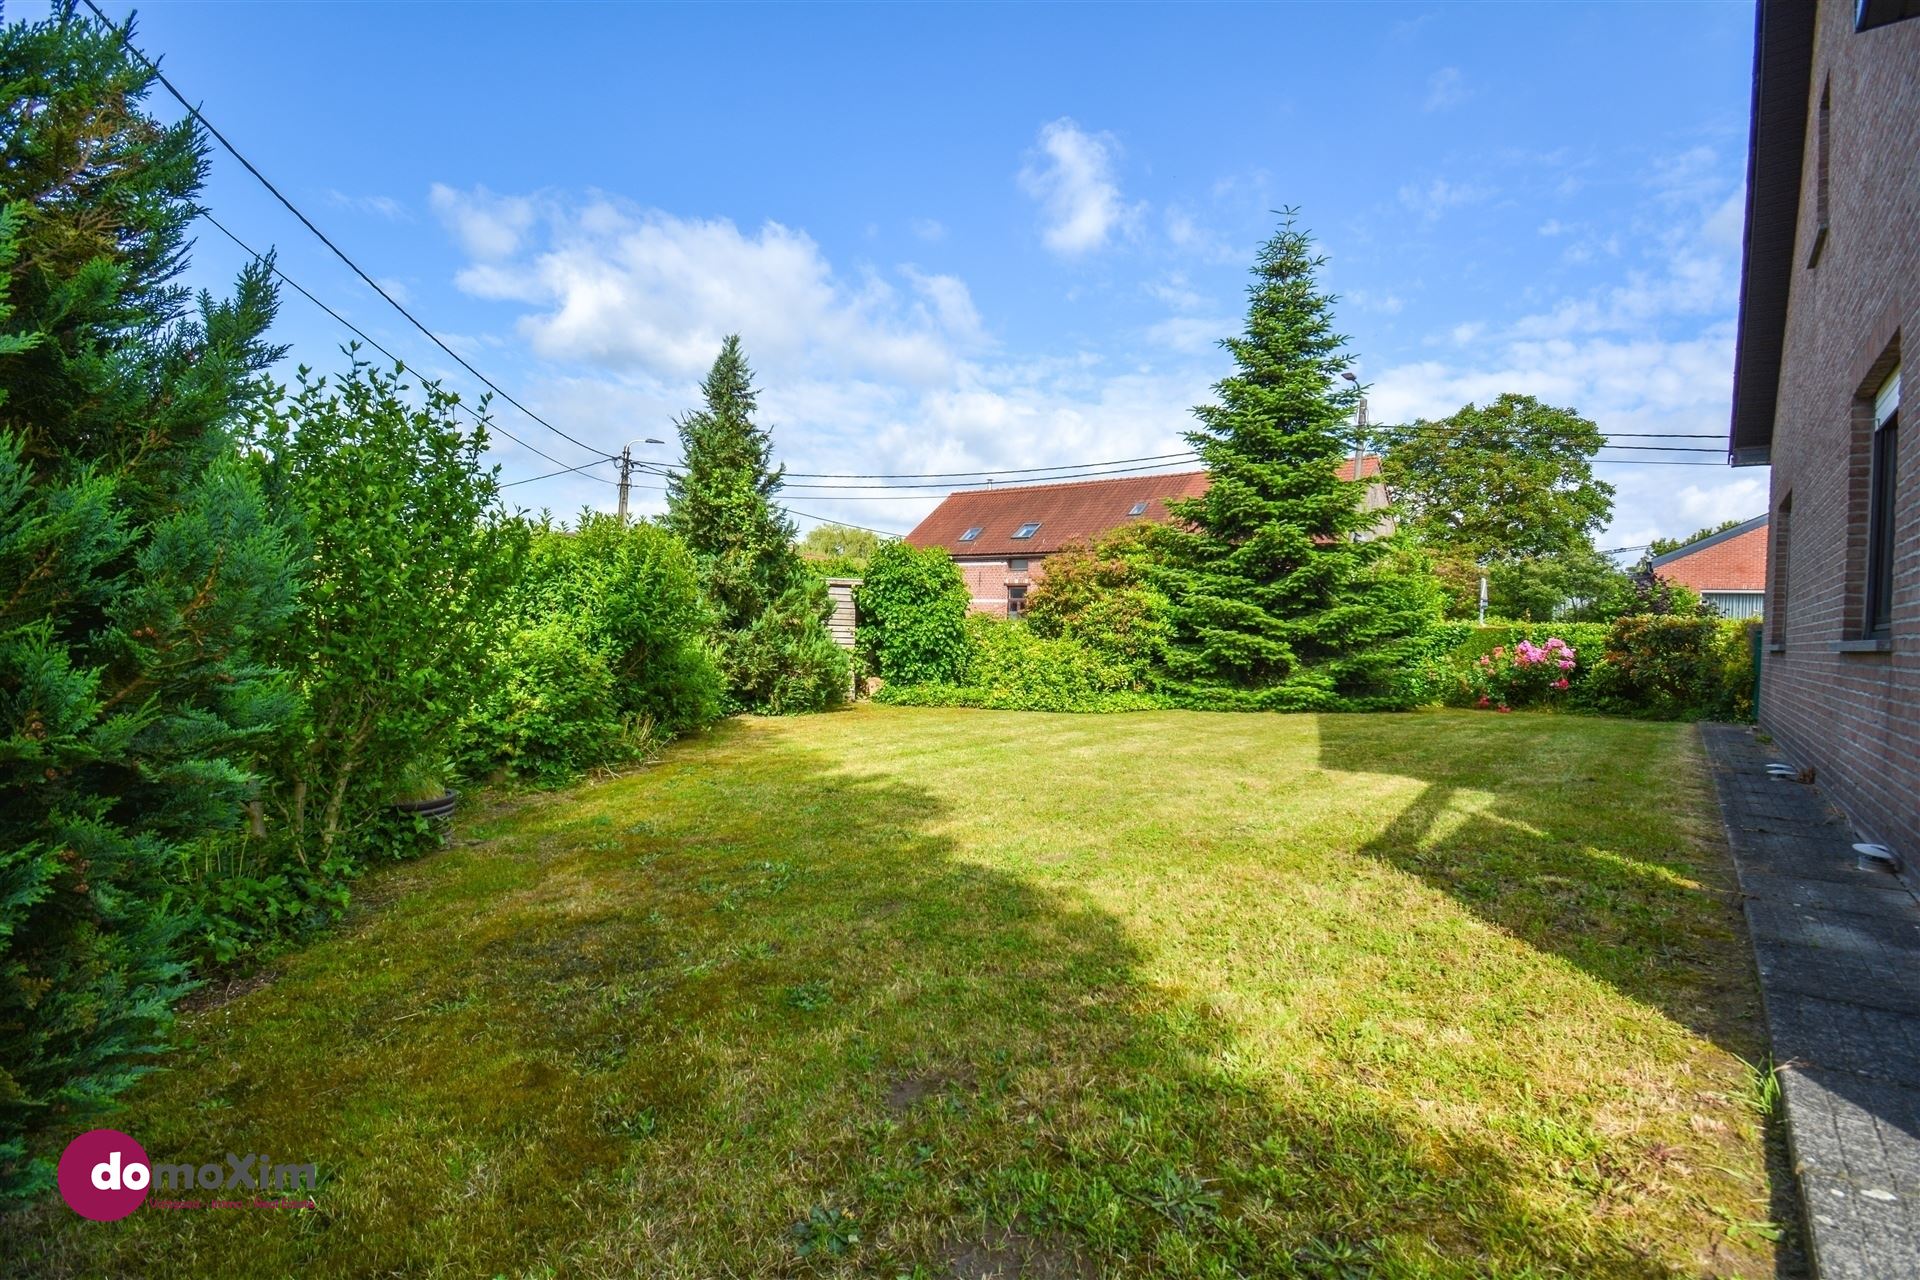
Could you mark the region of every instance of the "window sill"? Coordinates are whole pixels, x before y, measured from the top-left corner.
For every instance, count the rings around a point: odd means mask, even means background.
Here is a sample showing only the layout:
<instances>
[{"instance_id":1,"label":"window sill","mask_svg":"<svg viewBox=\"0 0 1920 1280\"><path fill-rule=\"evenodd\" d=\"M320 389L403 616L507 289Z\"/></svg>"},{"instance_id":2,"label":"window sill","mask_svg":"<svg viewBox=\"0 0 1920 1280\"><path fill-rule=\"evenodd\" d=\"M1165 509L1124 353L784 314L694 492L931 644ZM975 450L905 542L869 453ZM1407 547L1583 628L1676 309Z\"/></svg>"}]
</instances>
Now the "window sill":
<instances>
[{"instance_id":1,"label":"window sill","mask_svg":"<svg viewBox=\"0 0 1920 1280\"><path fill-rule=\"evenodd\" d=\"M1888 653L1892 651L1892 640L1885 638L1861 639L1837 641L1832 643L1831 648L1833 652L1841 654L1861 654Z\"/></svg>"},{"instance_id":2,"label":"window sill","mask_svg":"<svg viewBox=\"0 0 1920 1280\"><path fill-rule=\"evenodd\" d=\"M1778 654L1786 652L1787 646L1783 643L1769 643L1766 648L1766 652L1770 654Z\"/></svg>"}]
</instances>

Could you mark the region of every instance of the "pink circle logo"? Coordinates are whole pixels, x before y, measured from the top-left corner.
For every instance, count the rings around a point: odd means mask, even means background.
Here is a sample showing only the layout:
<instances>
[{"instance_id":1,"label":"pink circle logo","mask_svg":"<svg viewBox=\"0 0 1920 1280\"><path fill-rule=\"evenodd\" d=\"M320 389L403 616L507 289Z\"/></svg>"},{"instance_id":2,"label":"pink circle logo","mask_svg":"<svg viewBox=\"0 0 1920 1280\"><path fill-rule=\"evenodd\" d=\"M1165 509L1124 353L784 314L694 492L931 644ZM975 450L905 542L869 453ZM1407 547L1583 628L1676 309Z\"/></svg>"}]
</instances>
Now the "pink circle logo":
<instances>
[{"instance_id":1,"label":"pink circle logo","mask_svg":"<svg viewBox=\"0 0 1920 1280\"><path fill-rule=\"evenodd\" d=\"M64 1199L77 1214L95 1221L115 1221L135 1212L147 1198L151 1179L151 1169L146 1151L128 1135L112 1129L96 1129L79 1135L66 1148L58 1164L58 1187Z\"/></svg>"}]
</instances>

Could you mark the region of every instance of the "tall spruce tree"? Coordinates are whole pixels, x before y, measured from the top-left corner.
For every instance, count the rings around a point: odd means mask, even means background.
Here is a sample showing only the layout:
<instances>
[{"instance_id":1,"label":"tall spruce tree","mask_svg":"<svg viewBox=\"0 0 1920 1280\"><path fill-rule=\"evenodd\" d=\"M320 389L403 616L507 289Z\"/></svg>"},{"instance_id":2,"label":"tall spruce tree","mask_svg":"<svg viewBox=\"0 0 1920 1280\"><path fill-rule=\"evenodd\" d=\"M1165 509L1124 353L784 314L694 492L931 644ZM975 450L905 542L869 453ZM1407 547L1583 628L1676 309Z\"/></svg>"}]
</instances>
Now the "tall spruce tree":
<instances>
[{"instance_id":1,"label":"tall spruce tree","mask_svg":"<svg viewBox=\"0 0 1920 1280\"><path fill-rule=\"evenodd\" d=\"M783 469L773 465L771 433L753 421L758 397L738 335L728 335L702 387L705 406L677 422L683 453L680 473L669 478L666 525L687 543L700 567L705 592L716 616L716 654L731 708L773 713L815 710L842 699L850 677L848 656L835 645L824 623L831 610L823 581L807 568L794 546L795 526L773 503L782 486Z\"/></svg>"},{"instance_id":2,"label":"tall spruce tree","mask_svg":"<svg viewBox=\"0 0 1920 1280\"><path fill-rule=\"evenodd\" d=\"M0 327L0 521L0 1202L45 1188L53 1154L134 1079L165 1039L173 1000L184 990L183 917L170 887L188 843L239 820L252 788L251 754L291 710L283 682L254 655L291 613L295 592L292 554L228 428L275 351L261 342L276 303L265 267L244 272L232 301L195 300L177 282L205 166L202 143L191 125L163 126L140 109L152 76L124 50L121 32L78 18L66 6L47 22L0 29L0 179L7 312Z\"/></svg>"},{"instance_id":3,"label":"tall spruce tree","mask_svg":"<svg viewBox=\"0 0 1920 1280\"><path fill-rule=\"evenodd\" d=\"M1435 618L1439 597L1429 577L1398 547L1363 536L1379 516L1361 510L1361 484L1341 479L1337 471L1352 450L1352 414L1359 392L1339 379L1352 361L1332 323L1333 299L1319 290L1315 275L1322 262L1289 211L1281 228L1261 248L1253 273L1245 331L1223 341L1238 370L1215 386L1220 401L1194 410L1201 426L1187 435L1212 477L1204 496L1168 504L1179 523L1165 532L1160 584L1173 603L1170 673L1197 697L1283 710L1398 706L1416 698L1406 676Z\"/></svg>"}]
</instances>

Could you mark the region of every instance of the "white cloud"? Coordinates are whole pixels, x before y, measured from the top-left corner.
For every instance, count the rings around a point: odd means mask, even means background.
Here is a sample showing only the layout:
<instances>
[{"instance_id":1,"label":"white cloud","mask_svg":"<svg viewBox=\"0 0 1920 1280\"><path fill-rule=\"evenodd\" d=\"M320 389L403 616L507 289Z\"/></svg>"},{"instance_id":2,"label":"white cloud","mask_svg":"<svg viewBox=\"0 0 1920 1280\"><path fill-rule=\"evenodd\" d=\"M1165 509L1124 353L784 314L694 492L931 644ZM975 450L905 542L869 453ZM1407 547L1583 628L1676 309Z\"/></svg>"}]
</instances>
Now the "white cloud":
<instances>
[{"instance_id":1,"label":"white cloud","mask_svg":"<svg viewBox=\"0 0 1920 1280\"><path fill-rule=\"evenodd\" d=\"M910 224L913 234L920 239L931 243L943 240L947 234L947 228L941 221L931 218L916 218Z\"/></svg>"},{"instance_id":2,"label":"white cloud","mask_svg":"<svg viewBox=\"0 0 1920 1280\"><path fill-rule=\"evenodd\" d=\"M402 305L408 304L411 299L410 291L403 281L389 277L381 277L376 279L380 288Z\"/></svg>"},{"instance_id":3,"label":"white cloud","mask_svg":"<svg viewBox=\"0 0 1920 1280\"><path fill-rule=\"evenodd\" d=\"M1063 117L1041 127L1035 149L1018 176L1022 189L1042 206L1042 242L1055 254L1074 258L1105 246L1116 232L1129 230L1144 210L1144 205L1128 205L1122 196L1114 171L1120 145L1109 133L1087 133L1071 118Z\"/></svg>"},{"instance_id":4,"label":"white cloud","mask_svg":"<svg viewBox=\"0 0 1920 1280\"><path fill-rule=\"evenodd\" d=\"M1428 93L1424 103L1424 110L1431 112L1442 110L1458 105L1471 96L1466 86L1462 73L1455 67L1445 67L1435 72L1428 81Z\"/></svg>"},{"instance_id":5,"label":"white cloud","mask_svg":"<svg viewBox=\"0 0 1920 1280\"><path fill-rule=\"evenodd\" d=\"M465 192L435 182L430 189L430 204L447 228L453 231L467 252L482 259L509 258L520 246L522 237L533 225L538 212L538 203L533 197L498 197L481 185Z\"/></svg>"},{"instance_id":6,"label":"white cloud","mask_svg":"<svg viewBox=\"0 0 1920 1280\"><path fill-rule=\"evenodd\" d=\"M329 203L335 206L397 222L412 222L412 214L402 202L390 196L378 194L353 196L331 188L328 193Z\"/></svg>"},{"instance_id":7,"label":"white cloud","mask_svg":"<svg viewBox=\"0 0 1920 1280\"><path fill-rule=\"evenodd\" d=\"M1663 317L1727 315L1738 302L1738 254L1744 222L1744 192L1736 190L1717 199L1707 211L1668 231L1651 266L1629 271L1626 282L1582 298L1564 300L1548 312L1521 320L1518 331L1529 337L1548 337L1573 333L1633 331ZM1620 245L1614 236L1594 244L1581 244L1568 250L1569 261L1585 261L1596 250L1617 255Z\"/></svg>"},{"instance_id":8,"label":"white cloud","mask_svg":"<svg viewBox=\"0 0 1920 1280\"><path fill-rule=\"evenodd\" d=\"M686 377L706 369L725 334L739 331L760 358L931 382L949 376L955 356L986 341L964 282L903 267L904 291L876 272L849 278L836 273L811 237L772 221L748 234L726 219L688 219L595 197L579 205L549 198L540 213L544 242L526 252L505 257L506 237L493 237L491 221L460 218L449 223L476 260L457 275L459 286L476 297L526 303L534 309L520 320L520 330L541 357ZM454 209L532 208L531 201L476 200L449 191L440 203ZM531 222L514 232L514 244L533 238Z\"/></svg>"},{"instance_id":9,"label":"white cloud","mask_svg":"<svg viewBox=\"0 0 1920 1280\"><path fill-rule=\"evenodd\" d=\"M533 208L536 216L514 232L511 253L452 218L448 229L470 254L456 281L471 294L518 308L515 350L494 354L490 366L528 359L532 371L515 380L528 404L581 437L611 450L636 433L671 438L671 420L697 403L697 383L726 332L741 332L761 390L761 418L773 428L778 456L797 472L897 473L1039 466L1172 452L1225 361L1210 344L1232 325L1205 317L1210 303L1177 274L1148 289L1188 323L1161 335L1134 334L1135 349L1116 353L1086 350L1017 359L1003 357L963 278L905 264L886 270L839 268L804 231L770 222L748 231L725 219L688 218L592 196L547 195L507 206ZM795 480L783 501L796 508L892 531L910 528L942 495L818 488ZM513 490L515 501L566 511L582 503L610 507L614 490L587 477L565 477ZM495 454L513 477L549 470L551 465L500 439ZM441 201L447 209L494 208L505 198L450 191ZM640 511L657 510L658 493L636 495Z\"/></svg>"},{"instance_id":10,"label":"white cloud","mask_svg":"<svg viewBox=\"0 0 1920 1280\"><path fill-rule=\"evenodd\" d=\"M1488 189L1472 184L1450 182L1440 177L1426 184L1405 184L1399 190L1398 195L1402 204L1428 221L1436 220L1449 210L1481 202L1492 194Z\"/></svg>"}]
</instances>

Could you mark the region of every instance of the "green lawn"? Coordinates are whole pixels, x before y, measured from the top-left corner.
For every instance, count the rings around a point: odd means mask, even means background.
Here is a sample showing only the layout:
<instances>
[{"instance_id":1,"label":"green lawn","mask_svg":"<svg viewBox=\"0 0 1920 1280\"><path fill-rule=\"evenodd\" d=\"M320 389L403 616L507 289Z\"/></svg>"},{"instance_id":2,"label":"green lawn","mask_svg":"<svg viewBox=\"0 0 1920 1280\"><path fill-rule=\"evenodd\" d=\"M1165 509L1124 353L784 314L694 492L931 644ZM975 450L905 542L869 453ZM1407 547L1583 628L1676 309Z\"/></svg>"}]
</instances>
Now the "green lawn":
<instances>
[{"instance_id":1,"label":"green lawn","mask_svg":"<svg viewBox=\"0 0 1920 1280\"><path fill-rule=\"evenodd\" d=\"M1754 982L1719 829L1692 728L1581 717L1445 712L1364 717L1157 713L1088 717L864 707L820 717L729 722L634 775L467 815L452 850L372 877L348 926L277 963L268 981L187 1016L188 1046L136 1093L121 1123L158 1160L220 1160L227 1150L318 1162L317 1211L143 1211L111 1227L43 1213L9 1263L40 1274L591 1276L881 1275L1452 1276L1773 1275L1783 1181L1769 1171Z\"/></svg>"}]
</instances>

